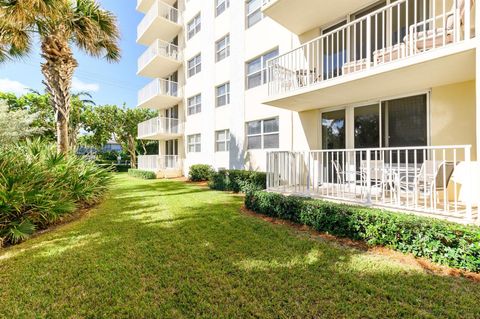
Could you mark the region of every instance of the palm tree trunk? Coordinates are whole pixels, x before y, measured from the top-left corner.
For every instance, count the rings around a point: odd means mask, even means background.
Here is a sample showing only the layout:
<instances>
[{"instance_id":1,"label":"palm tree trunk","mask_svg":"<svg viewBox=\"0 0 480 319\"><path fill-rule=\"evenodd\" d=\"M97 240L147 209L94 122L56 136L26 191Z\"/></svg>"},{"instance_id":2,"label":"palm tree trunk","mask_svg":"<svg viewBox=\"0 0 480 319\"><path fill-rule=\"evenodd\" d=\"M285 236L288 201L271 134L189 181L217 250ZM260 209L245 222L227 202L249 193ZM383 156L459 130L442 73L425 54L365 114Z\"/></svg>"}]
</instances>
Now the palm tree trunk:
<instances>
[{"instance_id":1,"label":"palm tree trunk","mask_svg":"<svg viewBox=\"0 0 480 319\"><path fill-rule=\"evenodd\" d=\"M42 72L45 78L43 82L50 97L50 101L55 111L56 117L57 139L57 149L59 153L67 155L69 148L69 136L68 127L69 121L72 79L76 68L78 64L74 57L67 40L62 36L62 32L57 33L46 37L42 39L41 52L42 57L45 61L41 66Z\"/></svg>"}]
</instances>

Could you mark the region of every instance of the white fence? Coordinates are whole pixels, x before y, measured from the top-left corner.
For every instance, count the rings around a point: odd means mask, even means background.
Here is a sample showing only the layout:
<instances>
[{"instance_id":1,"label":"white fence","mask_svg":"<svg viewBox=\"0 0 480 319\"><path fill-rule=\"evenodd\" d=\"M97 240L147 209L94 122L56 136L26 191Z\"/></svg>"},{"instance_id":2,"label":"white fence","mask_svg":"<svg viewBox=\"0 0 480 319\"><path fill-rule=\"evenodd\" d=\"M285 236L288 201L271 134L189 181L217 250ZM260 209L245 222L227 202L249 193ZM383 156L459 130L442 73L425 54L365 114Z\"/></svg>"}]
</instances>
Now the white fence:
<instances>
[{"instance_id":1,"label":"white fence","mask_svg":"<svg viewBox=\"0 0 480 319\"><path fill-rule=\"evenodd\" d=\"M270 60L268 64L269 95L285 93L301 88L356 72L367 70L380 65L419 54L472 38L474 34L473 20L471 16L474 12L474 0L401 0L393 3L331 31L287 53Z\"/></svg>"},{"instance_id":2,"label":"white fence","mask_svg":"<svg viewBox=\"0 0 480 319\"><path fill-rule=\"evenodd\" d=\"M148 155L142 155L138 157L138 169L142 170L151 171L156 173L165 170L182 170L182 163L178 155L174 155L170 156Z\"/></svg>"},{"instance_id":3,"label":"white fence","mask_svg":"<svg viewBox=\"0 0 480 319\"><path fill-rule=\"evenodd\" d=\"M150 25L156 18L161 17L166 19L172 22L179 24L181 23L181 15L177 9L159 0L157 0L152 6L138 26L137 29L137 34L140 35L146 31Z\"/></svg>"},{"instance_id":4,"label":"white fence","mask_svg":"<svg viewBox=\"0 0 480 319\"><path fill-rule=\"evenodd\" d=\"M437 215L469 222L478 218L478 194L471 194L473 182L469 170L471 162L471 146L441 146L437 147L415 147L316 151L304 152L267 152L267 190L272 191L331 199L369 205L373 205Z\"/></svg>"},{"instance_id":5,"label":"white fence","mask_svg":"<svg viewBox=\"0 0 480 319\"><path fill-rule=\"evenodd\" d=\"M138 61L138 70L143 69L154 57L159 56L163 56L174 60L181 61L181 54L177 45L161 40L157 39L141 56Z\"/></svg>"},{"instance_id":6,"label":"white fence","mask_svg":"<svg viewBox=\"0 0 480 319\"><path fill-rule=\"evenodd\" d=\"M146 86L140 90L138 94L138 98L139 104L141 104L157 96L162 96L160 95L166 96L179 97L180 95L179 87L177 82L161 79L155 79Z\"/></svg>"},{"instance_id":7,"label":"white fence","mask_svg":"<svg viewBox=\"0 0 480 319\"><path fill-rule=\"evenodd\" d=\"M184 123L175 118L157 117L144 122L143 122L138 125L138 138L142 138L161 134L170 135L183 134Z\"/></svg>"}]
</instances>

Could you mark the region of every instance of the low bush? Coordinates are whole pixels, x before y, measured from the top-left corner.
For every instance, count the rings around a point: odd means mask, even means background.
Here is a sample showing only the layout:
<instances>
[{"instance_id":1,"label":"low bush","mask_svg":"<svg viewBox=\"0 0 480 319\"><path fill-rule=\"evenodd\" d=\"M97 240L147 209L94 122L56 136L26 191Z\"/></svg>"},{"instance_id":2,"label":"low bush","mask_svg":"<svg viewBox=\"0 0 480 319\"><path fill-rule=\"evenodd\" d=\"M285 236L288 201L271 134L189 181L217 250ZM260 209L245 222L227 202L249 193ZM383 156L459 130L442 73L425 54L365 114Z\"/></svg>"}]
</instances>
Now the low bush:
<instances>
[{"instance_id":1,"label":"low bush","mask_svg":"<svg viewBox=\"0 0 480 319\"><path fill-rule=\"evenodd\" d=\"M249 171L241 170L221 170L212 174L209 185L211 189L223 191L231 191L237 193L243 191L244 193L247 187L250 191L256 190L262 190L266 188L266 174L262 172Z\"/></svg>"},{"instance_id":2,"label":"low bush","mask_svg":"<svg viewBox=\"0 0 480 319\"><path fill-rule=\"evenodd\" d=\"M116 172L128 172L131 166L129 165L104 162L95 161L95 162L98 166L111 171Z\"/></svg>"},{"instance_id":3,"label":"low bush","mask_svg":"<svg viewBox=\"0 0 480 319\"><path fill-rule=\"evenodd\" d=\"M43 229L72 213L78 208L92 205L99 202L108 189L111 176L109 171L101 168L93 162L86 161L72 154L67 157L57 154L55 145L47 144L39 140L35 140L5 147L0 150L0 245L17 243L25 239L39 229Z\"/></svg>"},{"instance_id":4,"label":"low bush","mask_svg":"<svg viewBox=\"0 0 480 319\"><path fill-rule=\"evenodd\" d=\"M149 180L158 178L154 172L141 170L135 169L128 169L128 174L133 177Z\"/></svg>"},{"instance_id":5,"label":"low bush","mask_svg":"<svg viewBox=\"0 0 480 319\"><path fill-rule=\"evenodd\" d=\"M198 165L193 165L190 167L189 174L189 180L195 182L201 182L210 180L214 172L214 170L210 165L202 164L196 164Z\"/></svg>"},{"instance_id":6,"label":"low bush","mask_svg":"<svg viewBox=\"0 0 480 319\"><path fill-rule=\"evenodd\" d=\"M379 245L388 247L406 253L410 253L418 257L423 257L444 265L476 272L480 272L480 227L466 226L441 220L408 214L390 212L378 209L359 207L291 196L284 196L279 194L260 191L247 192L245 203L247 208L258 213L289 220L309 226L320 232L325 232L335 235L363 241L372 246Z\"/></svg>"}]
</instances>

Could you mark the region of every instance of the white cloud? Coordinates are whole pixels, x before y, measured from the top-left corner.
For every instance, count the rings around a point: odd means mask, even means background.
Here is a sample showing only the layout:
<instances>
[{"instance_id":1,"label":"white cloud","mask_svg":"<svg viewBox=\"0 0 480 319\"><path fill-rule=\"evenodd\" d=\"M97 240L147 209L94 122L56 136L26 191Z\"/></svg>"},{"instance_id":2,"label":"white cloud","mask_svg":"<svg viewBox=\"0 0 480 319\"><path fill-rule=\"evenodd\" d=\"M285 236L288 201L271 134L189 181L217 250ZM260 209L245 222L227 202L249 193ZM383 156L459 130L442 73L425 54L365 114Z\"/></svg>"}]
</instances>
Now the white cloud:
<instances>
[{"instance_id":1,"label":"white cloud","mask_svg":"<svg viewBox=\"0 0 480 319\"><path fill-rule=\"evenodd\" d=\"M72 86L72 90L78 92L82 91L91 92L95 92L99 91L100 87L101 86L97 83L88 83L84 82L79 79L75 77L73 79Z\"/></svg>"},{"instance_id":2,"label":"white cloud","mask_svg":"<svg viewBox=\"0 0 480 319\"><path fill-rule=\"evenodd\" d=\"M4 79L0 79L0 92L4 92L13 93L17 95L21 95L27 93L28 89L28 87L20 82L8 79L9 78L2 78Z\"/></svg>"}]
</instances>

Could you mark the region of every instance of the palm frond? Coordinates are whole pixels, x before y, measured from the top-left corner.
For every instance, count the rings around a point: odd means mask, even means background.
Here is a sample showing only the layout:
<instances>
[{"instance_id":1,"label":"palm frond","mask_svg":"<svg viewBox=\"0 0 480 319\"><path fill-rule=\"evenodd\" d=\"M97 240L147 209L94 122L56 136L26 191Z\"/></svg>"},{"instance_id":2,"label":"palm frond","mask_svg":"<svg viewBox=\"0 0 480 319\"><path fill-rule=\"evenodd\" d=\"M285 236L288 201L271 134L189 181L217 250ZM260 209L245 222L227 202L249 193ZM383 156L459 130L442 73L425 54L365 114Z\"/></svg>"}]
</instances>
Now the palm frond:
<instances>
[{"instance_id":1,"label":"palm frond","mask_svg":"<svg viewBox=\"0 0 480 319\"><path fill-rule=\"evenodd\" d=\"M101 8L99 4L94 0L77 0L73 10L73 18L70 25L72 32L73 39L80 49L93 56L98 57L103 57L109 61L118 61L120 58L120 49L118 44L120 36L115 15L108 11Z\"/></svg>"}]
</instances>

